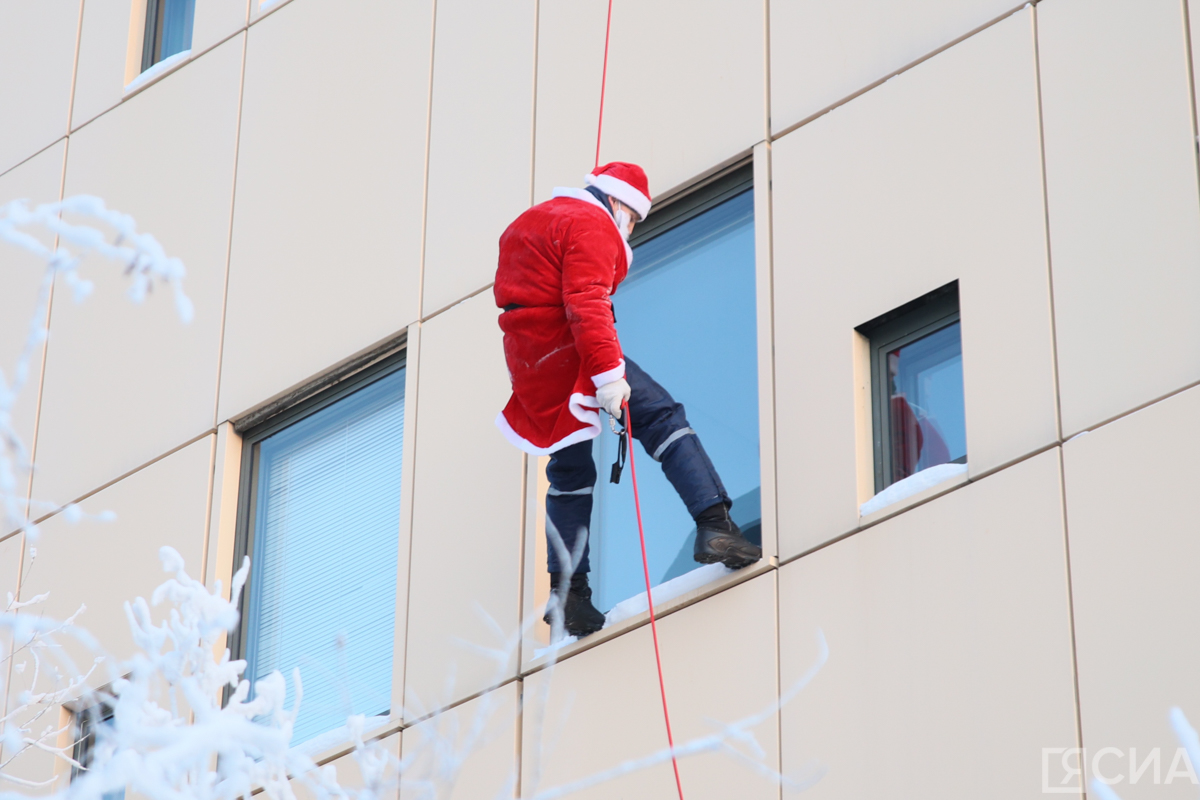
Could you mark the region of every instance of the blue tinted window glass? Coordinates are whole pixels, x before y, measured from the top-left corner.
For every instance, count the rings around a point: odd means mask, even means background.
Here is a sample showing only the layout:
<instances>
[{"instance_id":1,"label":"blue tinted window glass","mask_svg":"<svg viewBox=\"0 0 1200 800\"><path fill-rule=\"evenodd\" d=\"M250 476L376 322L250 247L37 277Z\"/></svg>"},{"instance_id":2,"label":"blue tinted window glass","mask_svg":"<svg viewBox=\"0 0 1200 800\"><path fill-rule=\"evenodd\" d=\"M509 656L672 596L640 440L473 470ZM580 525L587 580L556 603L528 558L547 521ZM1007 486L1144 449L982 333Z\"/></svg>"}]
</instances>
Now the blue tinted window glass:
<instances>
[{"instance_id":1,"label":"blue tinted window glass","mask_svg":"<svg viewBox=\"0 0 1200 800\"><path fill-rule=\"evenodd\" d=\"M613 297L619 335L623 351L687 408L687 414L735 503L730 513L750 538L761 537L753 194L749 190L636 247L632 271ZM605 432L594 449L600 475L593 512L591 544L595 605L602 610L645 590L629 471L618 486L606 481L616 454L617 437ZM692 558L695 524L661 469L639 446L637 466L651 577L656 585L700 566Z\"/></svg>"},{"instance_id":2,"label":"blue tinted window glass","mask_svg":"<svg viewBox=\"0 0 1200 800\"><path fill-rule=\"evenodd\" d=\"M300 667L304 690L300 713L294 728L293 745L343 725L350 714L380 715L389 712L391 698L404 419L404 371L400 369L260 442L255 514L247 674L254 682L278 668L289 680L287 704L294 702L291 671Z\"/></svg>"},{"instance_id":3,"label":"blue tinted window glass","mask_svg":"<svg viewBox=\"0 0 1200 800\"><path fill-rule=\"evenodd\" d=\"M195 0L165 0L163 7L162 36L159 60L191 48Z\"/></svg>"},{"instance_id":4,"label":"blue tinted window glass","mask_svg":"<svg viewBox=\"0 0 1200 800\"><path fill-rule=\"evenodd\" d=\"M960 322L956 322L886 354L890 381L890 420L892 480L897 481L929 467L966 459L966 445Z\"/></svg>"}]
</instances>

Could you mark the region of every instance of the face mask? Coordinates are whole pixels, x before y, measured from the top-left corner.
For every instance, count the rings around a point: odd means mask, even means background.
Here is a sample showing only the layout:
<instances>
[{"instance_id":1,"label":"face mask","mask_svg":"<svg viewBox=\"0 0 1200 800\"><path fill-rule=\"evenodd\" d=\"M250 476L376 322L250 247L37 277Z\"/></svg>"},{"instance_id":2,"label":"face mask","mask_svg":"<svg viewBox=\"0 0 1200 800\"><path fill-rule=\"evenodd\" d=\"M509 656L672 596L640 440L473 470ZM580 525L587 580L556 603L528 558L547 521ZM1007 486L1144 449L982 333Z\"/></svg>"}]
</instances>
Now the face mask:
<instances>
[{"instance_id":1,"label":"face mask","mask_svg":"<svg viewBox=\"0 0 1200 800\"><path fill-rule=\"evenodd\" d=\"M632 219L629 213L623 208L618 208L614 214L614 219L623 239L627 241L630 234Z\"/></svg>"}]
</instances>

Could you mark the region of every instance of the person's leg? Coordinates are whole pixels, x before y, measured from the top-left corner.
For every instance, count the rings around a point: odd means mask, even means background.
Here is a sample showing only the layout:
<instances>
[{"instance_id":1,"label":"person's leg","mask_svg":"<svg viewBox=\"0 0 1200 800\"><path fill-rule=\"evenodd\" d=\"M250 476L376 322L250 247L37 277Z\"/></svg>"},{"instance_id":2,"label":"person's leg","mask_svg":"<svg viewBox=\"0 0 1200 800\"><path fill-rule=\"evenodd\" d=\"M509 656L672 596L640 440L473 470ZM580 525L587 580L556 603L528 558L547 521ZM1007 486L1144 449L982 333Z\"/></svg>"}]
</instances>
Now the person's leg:
<instances>
[{"instance_id":1,"label":"person's leg","mask_svg":"<svg viewBox=\"0 0 1200 800\"><path fill-rule=\"evenodd\" d=\"M590 440L561 449L551 455L546 474L550 484L546 498L547 518L547 558L552 590L551 603L543 619L552 624L552 610L555 603L562 609L562 623L565 630L574 636L585 636L603 627L604 617L592 604L588 583L589 561L589 527L593 503L593 492L597 476ZM555 530L567 553L561 555L554 534ZM569 581L563 580L567 572L571 573ZM577 563L566 563L567 558Z\"/></svg>"},{"instance_id":2,"label":"person's leg","mask_svg":"<svg viewBox=\"0 0 1200 800\"><path fill-rule=\"evenodd\" d=\"M556 530L568 554L575 555L577 546L582 548L579 561L571 572L584 573L590 572L588 534L593 504L593 492L597 477L591 440L566 447L552 454L546 469L547 478L550 484L546 499L548 572L555 573L568 572L568 565L562 563L550 527Z\"/></svg>"},{"instance_id":3,"label":"person's leg","mask_svg":"<svg viewBox=\"0 0 1200 800\"><path fill-rule=\"evenodd\" d=\"M696 433L689 425L683 405L675 401L667 391L626 355L626 378L632 391L629 403L633 434L650 456L661 463L664 473L693 517L718 503L732 504L719 476Z\"/></svg>"},{"instance_id":4,"label":"person's leg","mask_svg":"<svg viewBox=\"0 0 1200 800\"><path fill-rule=\"evenodd\" d=\"M688 423L683 405L675 401L668 392L626 355L626 379L631 386L630 412L633 434L652 458L661 463L664 473L697 523L695 559L702 563L722 562L733 569L746 566L761 558L761 549L746 540L728 514L732 501L698 436Z\"/></svg>"}]
</instances>

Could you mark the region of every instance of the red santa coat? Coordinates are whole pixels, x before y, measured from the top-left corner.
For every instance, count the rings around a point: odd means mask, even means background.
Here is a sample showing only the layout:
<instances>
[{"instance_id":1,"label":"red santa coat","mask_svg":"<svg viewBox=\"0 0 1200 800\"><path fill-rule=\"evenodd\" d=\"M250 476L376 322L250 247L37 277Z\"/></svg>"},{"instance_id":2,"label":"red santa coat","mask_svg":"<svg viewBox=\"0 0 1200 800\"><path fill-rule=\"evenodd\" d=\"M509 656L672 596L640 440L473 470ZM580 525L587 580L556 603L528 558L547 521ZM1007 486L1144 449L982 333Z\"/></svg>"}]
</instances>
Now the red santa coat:
<instances>
[{"instance_id":1,"label":"red santa coat","mask_svg":"<svg viewBox=\"0 0 1200 800\"><path fill-rule=\"evenodd\" d=\"M597 437L602 429L594 390L605 384L624 377L625 365L615 328L610 296L627 274L633 256L608 210L591 194L581 189L555 189L554 198L522 213L501 236L494 294L497 307L522 306L501 314L499 322L504 334L504 351L514 392L495 422L510 442L532 455L547 455L572 444Z\"/></svg>"}]
</instances>

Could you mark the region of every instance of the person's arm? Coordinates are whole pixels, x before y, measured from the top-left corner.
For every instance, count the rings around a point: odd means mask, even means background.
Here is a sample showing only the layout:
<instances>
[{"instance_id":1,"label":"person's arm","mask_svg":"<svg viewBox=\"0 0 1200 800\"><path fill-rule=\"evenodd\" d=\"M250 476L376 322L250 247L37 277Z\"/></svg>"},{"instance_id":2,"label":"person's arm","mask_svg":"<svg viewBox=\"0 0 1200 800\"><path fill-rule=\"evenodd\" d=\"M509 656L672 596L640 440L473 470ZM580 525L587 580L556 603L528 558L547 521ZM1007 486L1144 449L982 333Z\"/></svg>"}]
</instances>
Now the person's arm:
<instances>
[{"instance_id":1,"label":"person's arm","mask_svg":"<svg viewBox=\"0 0 1200 800\"><path fill-rule=\"evenodd\" d=\"M596 388L624 377L624 361L614 324L610 293L615 276L616 260L623 256L622 244L614 231L581 219L574 225L565 244L562 271L563 300L567 319L586 372Z\"/></svg>"}]
</instances>

